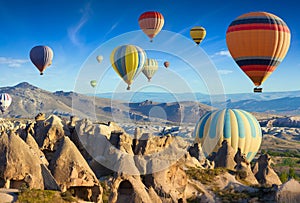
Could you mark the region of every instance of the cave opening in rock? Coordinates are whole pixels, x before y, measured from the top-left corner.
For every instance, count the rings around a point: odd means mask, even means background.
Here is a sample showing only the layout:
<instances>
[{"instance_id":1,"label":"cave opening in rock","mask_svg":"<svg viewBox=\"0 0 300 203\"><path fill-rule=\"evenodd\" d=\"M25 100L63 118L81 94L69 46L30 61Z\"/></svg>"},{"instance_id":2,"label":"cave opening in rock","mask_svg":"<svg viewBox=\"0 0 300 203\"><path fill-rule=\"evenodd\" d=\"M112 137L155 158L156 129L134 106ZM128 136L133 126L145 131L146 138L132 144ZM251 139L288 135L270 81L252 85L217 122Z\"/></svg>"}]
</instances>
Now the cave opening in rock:
<instances>
[{"instance_id":1,"label":"cave opening in rock","mask_svg":"<svg viewBox=\"0 0 300 203\"><path fill-rule=\"evenodd\" d=\"M132 195L134 192L132 185L128 180L125 180L121 182L118 189L118 193L121 195Z\"/></svg>"}]
</instances>

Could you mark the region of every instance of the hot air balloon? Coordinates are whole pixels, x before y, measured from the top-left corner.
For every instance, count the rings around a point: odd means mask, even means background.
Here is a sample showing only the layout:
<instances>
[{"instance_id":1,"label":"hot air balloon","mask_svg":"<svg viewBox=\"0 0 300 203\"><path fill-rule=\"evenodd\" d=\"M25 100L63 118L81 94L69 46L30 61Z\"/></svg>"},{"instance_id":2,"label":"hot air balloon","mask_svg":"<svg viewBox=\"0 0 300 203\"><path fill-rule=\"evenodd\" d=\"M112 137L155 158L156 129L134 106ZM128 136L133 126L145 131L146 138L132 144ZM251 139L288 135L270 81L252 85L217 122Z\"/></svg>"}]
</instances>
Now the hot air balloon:
<instances>
[{"instance_id":1,"label":"hot air balloon","mask_svg":"<svg viewBox=\"0 0 300 203\"><path fill-rule=\"evenodd\" d=\"M246 155L246 159L250 162L255 156L260 147L262 138L262 133L261 128L258 122L254 116L247 112L242 110L234 109L222 109L224 110L219 110L208 113L201 117L197 123L194 132L195 137L196 135L196 142L201 143L202 148L204 153L208 155L213 152L215 152L221 147L221 143L225 140L231 145L236 153L239 147L241 151Z\"/></svg>"},{"instance_id":2,"label":"hot air balloon","mask_svg":"<svg viewBox=\"0 0 300 203\"><path fill-rule=\"evenodd\" d=\"M102 55L98 55L96 58L96 60L99 62L97 63L101 63L103 59L103 56Z\"/></svg>"},{"instance_id":3,"label":"hot air balloon","mask_svg":"<svg viewBox=\"0 0 300 203\"><path fill-rule=\"evenodd\" d=\"M123 45L118 47L113 50L110 56L110 60L113 68L116 72L128 85L127 90L130 90L130 86L134 80L142 70L143 67L146 59L146 54L144 50L137 46L133 45Z\"/></svg>"},{"instance_id":4,"label":"hot air balloon","mask_svg":"<svg viewBox=\"0 0 300 203\"><path fill-rule=\"evenodd\" d=\"M290 30L284 21L275 15L265 12L251 12L240 16L233 21L229 26L226 33L226 42L231 55L241 69L252 81L256 87L253 92L261 92L263 88L258 88L271 74L282 61L284 58L289 48L290 42Z\"/></svg>"},{"instance_id":5,"label":"hot air balloon","mask_svg":"<svg viewBox=\"0 0 300 203\"><path fill-rule=\"evenodd\" d=\"M204 39L206 35L206 31L205 28L204 28L200 26L197 26L193 27L190 31L190 35L194 42L198 45L200 44L203 39Z\"/></svg>"},{"instance_id":6,"label":"hot air balloon","mask_svg":"<svg viewBox=\"0 0 300 203\"><path fill-rule=\"evenodd\" d=\"M166 62L165 60L164 65L167 69L168 68L170 64L167 60Z\"/></svg>"},{"instance_id":7,"label":"hot air balloon","mask_svg":"<svg viewBox=\"0 0 300 203\"><path fill-rule=\"evenodd\" d=\"M11 96L7 93L1 93L0 96L0 109L3 114L8 108L11 104L12 100Z\"/></svg>"},{"instance_id":8,"label":"hot air balloon","mask_svg":"<svg viewBox=\"0 0 300 203\"><path fill-rule=\"evenodd\" d=\"M153 59L148 59L150 58L146 59L146 62L145 60L144 66L142 70L143 74L147 77L149 83L151 80L151 79L158 69L158 64L157 60Z\"/></svg>"},{"instance_id":9,"label":"hot air balloon","mask_svg":"<svg viewBox=\"0 0 300 203\"><path fill-rule=\"evenodd\" d=\"M97 81L96 80L92 80L91 79L90 84L93 88L97 85Z\"/></svg>"},{"instance_id":10,"label":"hot air balloon","mask_svg":"<svg viewBox=\"0 0 300 203\"><path fill-rule=\"evenodd\" d=\"M40 75L43 75L43 71L49 66L52 64L53 54L53 52L51 48L47 46L36 46L32 48L30 52L30 58L33 64L37 67L40 72Z\"/></svg>"},{"instance_id":11,"label":"hot air balloon","mask_svg":"<svg viewBox=\"0 0 300 203\"><path fill-rule=\"evenodd\" d=\"M140 27L143 31L150 39L151 43L152 41L152 40L161 30L164 24L164 18L162 14L156 11L149 11L147 12L143 12L145 13L141 14L138 20L139 25Z\"/></svg>"}]
</instances>

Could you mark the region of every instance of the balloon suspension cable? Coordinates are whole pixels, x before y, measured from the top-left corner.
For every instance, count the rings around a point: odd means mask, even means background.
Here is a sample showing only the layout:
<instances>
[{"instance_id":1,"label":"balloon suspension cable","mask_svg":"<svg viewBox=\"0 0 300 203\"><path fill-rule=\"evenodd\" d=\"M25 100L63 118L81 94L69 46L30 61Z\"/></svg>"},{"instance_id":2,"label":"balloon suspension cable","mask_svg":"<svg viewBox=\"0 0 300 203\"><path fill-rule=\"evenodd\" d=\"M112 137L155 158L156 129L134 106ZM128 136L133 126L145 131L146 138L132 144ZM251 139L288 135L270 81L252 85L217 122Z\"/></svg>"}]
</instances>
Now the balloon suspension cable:
<instances>
[{"instance_id":1,"label":"balloon suspension cable","mask_svg":"<svg viewBox=\"0 0 300 203\"><path fill-rule=\"evenodd\" d=\"M127 90L130 90L130 85L128 85Z\"/></svg>"}]
</instances>

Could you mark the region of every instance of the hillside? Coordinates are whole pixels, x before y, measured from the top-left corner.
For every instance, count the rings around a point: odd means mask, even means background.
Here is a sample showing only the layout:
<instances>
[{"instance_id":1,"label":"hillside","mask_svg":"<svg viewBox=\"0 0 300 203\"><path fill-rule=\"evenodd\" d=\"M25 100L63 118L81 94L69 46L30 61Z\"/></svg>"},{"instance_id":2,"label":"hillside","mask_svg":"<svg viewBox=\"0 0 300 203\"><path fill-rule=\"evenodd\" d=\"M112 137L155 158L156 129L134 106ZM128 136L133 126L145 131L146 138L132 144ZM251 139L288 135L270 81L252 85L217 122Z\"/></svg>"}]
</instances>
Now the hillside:
<instances>
[{"instance_id":1,"label":"hillside","mask_svg":"<svg viewBox=\"0 0 300 203\"><path fill-rule=\"evenodd\" d=\"M65 117L69 117L71 115L76 115L82 118L88 117L93 120L107 121L117 119L118 122L128 122L132 119L136 121L145 121L169 122L196 122L201 115L212 109L211 107L197 102L184 102L158 103L147 101L136 103L128 103L120 101L80 94L73 92L68 92L58 91L53 93L39 88L25 82L24 82L12 87L6 87L0 88L0 92L4 92L8 93L12 96L13 100L12 104L4 115L6 117L17 117L15 118L33 117L40 112L44 112L47 115L53 114Z\"/></svg>"}]
</instances>

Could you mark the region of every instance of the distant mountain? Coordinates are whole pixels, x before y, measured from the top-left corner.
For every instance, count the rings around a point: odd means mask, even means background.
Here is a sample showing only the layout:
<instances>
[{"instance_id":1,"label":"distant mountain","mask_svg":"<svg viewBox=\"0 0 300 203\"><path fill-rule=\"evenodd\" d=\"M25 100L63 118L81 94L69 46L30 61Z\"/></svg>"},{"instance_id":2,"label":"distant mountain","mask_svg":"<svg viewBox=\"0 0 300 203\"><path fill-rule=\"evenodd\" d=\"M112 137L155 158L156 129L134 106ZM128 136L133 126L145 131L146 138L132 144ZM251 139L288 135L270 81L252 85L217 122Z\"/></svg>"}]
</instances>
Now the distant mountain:
<instances>
[{"instance_id":1,"label":"distant mountain","mask_svg":"<svg viewBox=\"0 0 300 203\"><path fill-rule=\"evenodd\" d=\"M211 97L208 95L200 93L177 93L171 94L167 93L141 92L137 93L133 96L125 93L114 93L98 94L95 96L102 96L106 98L117 98L120 100L130 100L133 102L141 102L146 100L150 100L154 102L164 103L169 102L169 103L176 102L190 101L199 102L203 104L217 108L237 108L245 110L251 112L258 112L270 114L295 115L300 115L300 91L291 91L287 92L276 92L254 93L232 94L224 95L222 98L222 95L216 95L212 97L219 97L224 101L211 103Z\"/></svg>"},{"instance_id":2,"label":"distant mountain","mask_svg":"<svg viewBox=\"0 0 300 203\"><path fill-rule=\"evenodd\" d=\"M94 94L88 94L91 96L95 96L101 98L106 98L118 100L123 101L129 101L133 103L147 101L145 100L150 100L156 102L164 103L171 102L191 101L206 102L210 99L209 95L204 94L200 93L174 93L154 92L137 92L132 95L127 93L103 93L92 95Z\"/></svg>"},{"instance_id":3,"label":"distant mountain","mask_svg":"<svg viewBox=\"0 0 300 203\"><path fill-rule=\"evenodd\" d=\"M282 98L269 100L247 100L242 100L235 102L227 102L227 107L230 108L237 108L252 112L260 112L277 114L290 115L300 115L300 97L286 97Z\"/></svg>"},{"instance_id":4,"label":"distant mountain","mask_svg":"<svg viewBox=\"0 0 300 203\"><path fill-rule=\"evenodd\" d=\"M196 101L204 103L210 105L211 99L212 96L207 94L197 92L185 93L176 93L154 92L138 92L133 95L126 93L110 93L88 94L91 96L95 96L101 98L112 98L118 100L122 100L134 102L141 102L146 100L150 100L156 102L168 102L191 101ZM298 91L274 92L252 93L247 93L227 94L223 96L226 100L231 102L235 102L243 100L255 100L262 101L278 99L288 97L300 97L300 90ZM215 95L215 97L221 98L223 95Z\"/></svg>"},{"instance_id":5,"label":"distant mountain","mask_svg":"<svg viewBox=\"0 0 300 203\"><path fill-rule=\"evenodd\" d=\"M31 118L35 116L40 112L62 116L67 116L76 115L82 118L88 117L91 119L103 121L108 121L116 119L119 121L129 121L132 119L138 121L144 121L146 122L152 119L158 122L196 122L200 116L212 109L210 106L202 104L198 102L183 102L159 103L148 100L141 102L129 103L111 99L94 97L72 92L57 91L53 93L48 91L43 90L26 82L24 82L12 87L6 87L0 88L0 92L4 92L8 93L12 96L13 101L7 112L5 112L3 116L16 117L26 117Z\"/></svg>"}]
</instances>

